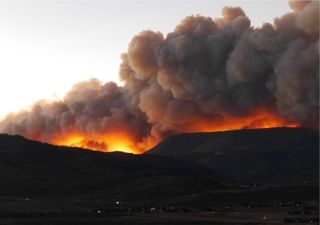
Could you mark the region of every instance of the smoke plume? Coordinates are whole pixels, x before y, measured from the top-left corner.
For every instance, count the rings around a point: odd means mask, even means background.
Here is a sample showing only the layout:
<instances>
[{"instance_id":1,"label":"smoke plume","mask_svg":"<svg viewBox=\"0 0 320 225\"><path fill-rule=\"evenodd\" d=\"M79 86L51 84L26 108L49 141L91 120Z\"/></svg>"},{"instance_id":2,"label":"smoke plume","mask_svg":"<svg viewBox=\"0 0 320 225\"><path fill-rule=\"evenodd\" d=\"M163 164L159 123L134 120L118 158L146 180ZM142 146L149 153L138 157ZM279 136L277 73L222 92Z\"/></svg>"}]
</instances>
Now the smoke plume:
<instances>
[{"instance_id":1,"label":"smoke plume","mask_svg":"<svg viewBox=\"0 0 320 225\"><path fill-rule=\"evenodd\" d=\"M122 62L119 73L124 85L120 86L112 82L104 84L97 80L90 80L76 84L61 101L42 101L35 103L31 109L7 116L0 124L0 133L19 134L32 139L59 144L79 145L106 151L111 150L112 141L118 139L128 147L136 151L145 151L168 135L181 132L206 131L272 126L302 126L318 128L319 120L319 1L290 1L291 12L275 19L273 24L266 23L260 28L250 27L250 20L241 8L225 7L223 11L223 18L216 19L200 16L188 16L170 33L165 36L159 32L148 30L134 36L126 53L122 54Z\"/></svg>"}]
</instances>

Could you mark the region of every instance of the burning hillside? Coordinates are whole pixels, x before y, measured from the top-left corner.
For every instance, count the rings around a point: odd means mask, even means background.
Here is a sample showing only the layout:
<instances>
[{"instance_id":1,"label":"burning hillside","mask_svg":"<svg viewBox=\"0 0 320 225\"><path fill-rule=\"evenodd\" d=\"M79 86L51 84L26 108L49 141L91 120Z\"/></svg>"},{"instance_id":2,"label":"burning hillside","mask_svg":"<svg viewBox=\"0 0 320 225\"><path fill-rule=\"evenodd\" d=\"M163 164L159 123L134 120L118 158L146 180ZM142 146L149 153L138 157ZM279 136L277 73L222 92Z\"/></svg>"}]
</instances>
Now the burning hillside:
<instances>
[{"instance_id":1,"label":"burning hillside","mask_svg":"<svg viewBox=\"0 0 320 225\"><path fill-rule=\"evenodd\" d=\"M170 33L166 35L148 30L142 32L134 37L129 45L128 52L123 54L119 73L124 85L120 86L112 82L104 84L96 80L92 80L76 84L66 95L63 100L50 102L40 101L29 110L9 115L0 123L0 133L19 134L29 138L55 144L84 147L104 151L120 151L140 153L152 147L169 134L185 132L217 131L247 128L290 127L302 126L318 128L319 120L319 1L290 1L292 12L275 19L274 24L265 24L260 28L250 27L250 21L241 8L223 8L223 18L216 19L200 16L188 16Z\"/></svg>"}]
</instances>

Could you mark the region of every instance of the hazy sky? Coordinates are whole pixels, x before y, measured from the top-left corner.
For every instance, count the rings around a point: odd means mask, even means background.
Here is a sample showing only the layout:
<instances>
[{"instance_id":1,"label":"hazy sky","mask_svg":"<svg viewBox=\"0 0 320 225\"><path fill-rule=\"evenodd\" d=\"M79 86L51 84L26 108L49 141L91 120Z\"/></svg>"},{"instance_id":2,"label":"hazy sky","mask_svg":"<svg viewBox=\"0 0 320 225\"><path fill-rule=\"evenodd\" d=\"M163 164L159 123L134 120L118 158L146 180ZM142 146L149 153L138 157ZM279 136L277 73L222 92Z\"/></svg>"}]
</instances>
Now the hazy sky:
<instances>
[{"instance_id":1,"label":"hazy sky","mask_svg":"<svg viewBox=\"0 0 320 225\"><path fill-rule=\"evenodd\" d=\"M143 30L148 29L159 31L165 34L171 31L185 16L198 14L213 17L221 17L221 10L223 6L241 6L249 17L253 26L259 26L264 22L272 22L274 18L280 16L289 10L287 1L278 0L274 1L183 1L179 0L173 1L130 1L58 0L54 1L2 0L0 4L0 97L1 102L0 109L0 118L10 112L29 107L34 101L41 99L59 99L74 83L92 78L97 78L104 82L112 80L118 82L118 70L120 62L120 53L126 52L128 44L133 36Z\"/></svg>"}]
</instances>

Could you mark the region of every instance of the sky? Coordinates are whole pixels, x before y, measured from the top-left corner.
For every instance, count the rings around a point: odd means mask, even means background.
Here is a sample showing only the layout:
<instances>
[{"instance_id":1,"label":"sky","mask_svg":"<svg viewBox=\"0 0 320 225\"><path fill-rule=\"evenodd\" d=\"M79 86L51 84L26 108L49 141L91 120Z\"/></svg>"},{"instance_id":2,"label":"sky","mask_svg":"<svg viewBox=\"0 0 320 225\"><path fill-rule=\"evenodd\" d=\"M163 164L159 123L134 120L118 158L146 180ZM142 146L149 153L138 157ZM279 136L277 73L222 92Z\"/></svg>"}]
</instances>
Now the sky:
<instances>
[{"instance_id":1,"label":"sky","mask_svg":"<svg viewBox=\"0 0 320 225\"><path fill-rule=\"evenodd\" d=\"M241 6L251 20L251 26L259 27L265 22L272 22L274 18L290 11L287 1L283 0L270 1L251 1L247 0L227 1L184 1L180 0L170 1L145 1L69 0L1 0L0 6L0 118L11 112L15 112L29 107L36 101L42 99L54 100L61 99L64 95L75 83L93 78L97 78L103 82L114 81L120 84L118 77L118 70L121 62L120 55L125 52L132 37L142 31L149 29L167 34L186 16L198 14L215 18L221 17L221 11L224 6Z\"/></svg>"}]
</instances>

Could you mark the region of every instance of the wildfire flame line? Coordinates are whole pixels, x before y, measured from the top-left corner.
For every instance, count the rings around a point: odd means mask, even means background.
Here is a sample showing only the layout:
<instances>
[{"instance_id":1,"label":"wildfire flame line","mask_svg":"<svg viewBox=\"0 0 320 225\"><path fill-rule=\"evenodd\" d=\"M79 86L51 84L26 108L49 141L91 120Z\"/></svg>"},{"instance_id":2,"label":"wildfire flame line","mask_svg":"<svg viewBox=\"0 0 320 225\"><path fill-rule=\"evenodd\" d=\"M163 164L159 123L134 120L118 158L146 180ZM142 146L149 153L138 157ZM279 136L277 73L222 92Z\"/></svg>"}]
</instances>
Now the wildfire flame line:
<instances>
[{"instance_id":1,"label":"wildfire flame line","mask_svg":"<svg viewBox=\"0 0 320 225\"><path fill-rule=\"evenodd\" d=\"M133 139L131 135L127 133L115 132L117 133L95 134L97 135L88 136L78 133L73 133L62 137L58 137L50 142L57 145L87 148L92 150L108 152L118 151L136 154L140 154L155 146L160 140L152 143L142 142L139 143ZM180 128L179 132L183 133L190 132L209 132L233 130L246 129L266 128L281 127L299 127L300 123L290 123L285 121L274 113L263 110L258 110L249 116L243 118L229 117L226 119L219 121L205 121L200 118L190 118L190 122L184 127Z\"/></svg>"}]
</instances>

